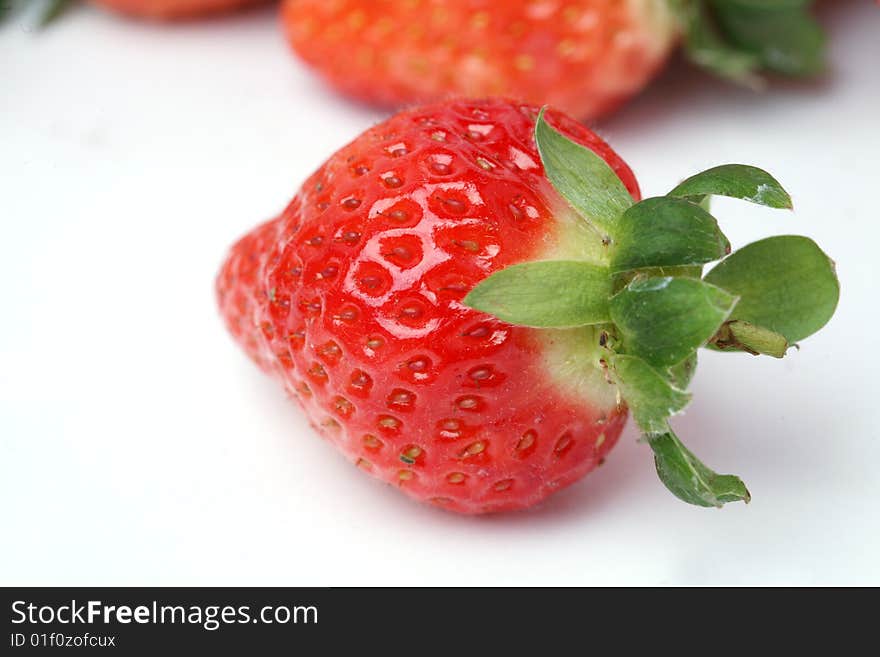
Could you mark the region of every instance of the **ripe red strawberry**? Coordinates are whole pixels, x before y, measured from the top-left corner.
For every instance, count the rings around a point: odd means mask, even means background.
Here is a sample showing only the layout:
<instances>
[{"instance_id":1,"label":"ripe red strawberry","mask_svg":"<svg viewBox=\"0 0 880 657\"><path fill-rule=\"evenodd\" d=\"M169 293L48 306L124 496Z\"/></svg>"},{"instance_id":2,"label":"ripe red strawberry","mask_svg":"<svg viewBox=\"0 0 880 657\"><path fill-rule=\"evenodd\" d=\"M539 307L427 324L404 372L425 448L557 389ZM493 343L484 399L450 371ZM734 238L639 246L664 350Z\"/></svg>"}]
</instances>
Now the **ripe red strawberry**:
<instances>
[{"instance_id":1,"label":"ripe red strawberry","mask_svg":"<svg viewBox=\"0 0 880 657\"><path fill-rule=\"evenodd\" d=\"M89 0L92 2L125 14L153 19L177 19L194 18L236 10L248 6L266 2L268 0Z\"/></svg>"},{"instance_id":2,"label":"ripe red strawberry","mask_svg":"<svg viewBox=\"0 0 880 657\"><path fill-rule=\"evenodd\" d=\"M295 51L338 89L357 98L392 107L456 96L510 96L534 103L549 103L579 118L590 118L611 110L638 91L654 76L683 34L692 60L725 76L754 82L754 71L761 67L788 73L814 73L821 62L821 36L802 7L762 7L740 0L413 0L283 0L282 15L283 26Z\"/></svg>"},{"instance_id":3,"label":"ripe red strawberry","mask_svg":"<svg viewBox=\"0 0 880 657\"><path fill-rule=\"evenodd\" d=\"M218 281L221 308L231 331L260 366L277 374L300 401L314 424L358 465L416 497L466 512L525 507L592 470L617 440L626 415L601 373L568 382L556 379L567 369L565 344L580 337L576 332L563 332L549 340L532 329L511 327L462 306L461 299L479 280L511 263L564 253L574 215L544 177L532 135L537 109L500 102L461 103L404 113L372 129L336 154L309 179L282 215L252 232L234 247ZM573 138L602 155L619 173L636 198L639 190L629 169L598 136L556 113L551 120Z\"/></svg>"},{"instance_id":4,"label":"ripe red strawberry","mask_svg":"<svg viewBox=\"0 0 880 657\"><path fill-rule=\"evenodd\" d=\"M525 321L535 326L571 326L551 329L516 326L464 305L484 305L497 315L516 314L515 305L493 311L490 294L478 300L482 287L529 261L560 261L603 273L612 240L569 203L565 184L547 179L541 155L558 175L557 157L570 145L602 164L588 179L601 187L591 198L641 209L637 184L628 166L595 134L558 112L547 112L548 123L572 140L537 150L535 136L537 108L500 100L452 102L404 112L373 128L336 153L308 179L283 213L242 238L233 248L216 282L220 307L230 331L261 368L277 376L305 410L313 425L360 467L416 498L470 514L528 507L574 481L600 464L619 436L627 415L619 390L633 390L633 381L617 381L618 368L609 373L612 343L621 341L629 324L621 320L619 332L607 321ZM724 348L755 347L757 340L727 331ZM545 300L567 296L558 281L540 291ZM633 393L631 403L639 419L650 403ZM691 361L673 369L681 388ZM517 299L516 287L504 293L505 302ZM567 278L577 290L580 272ZM700 208L687 200L675 200L679 205ZM774 199L774 186L760 193Z\"/></svg>"}]
</instances>

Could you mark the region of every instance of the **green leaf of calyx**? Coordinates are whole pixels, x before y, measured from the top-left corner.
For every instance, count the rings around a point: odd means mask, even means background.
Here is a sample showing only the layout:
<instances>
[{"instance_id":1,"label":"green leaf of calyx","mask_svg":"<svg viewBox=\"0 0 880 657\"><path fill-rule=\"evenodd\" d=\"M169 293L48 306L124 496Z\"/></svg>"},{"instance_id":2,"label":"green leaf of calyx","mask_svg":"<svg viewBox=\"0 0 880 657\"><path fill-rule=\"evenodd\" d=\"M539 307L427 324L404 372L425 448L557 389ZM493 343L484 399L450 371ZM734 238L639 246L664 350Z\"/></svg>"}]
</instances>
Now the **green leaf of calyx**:
<instances>
[{"instance_id":1,"label":"green leaf of calyx","mask_svg":"<svg viewBox=\"0 0 880 657\"><path fill-rule=\"evenodd\" d=\"M690 198L698 202L708 195L727 196L778 209L792 209L792 202L790 196L776 179L764 170L752 166L739 164L728 164L711 168L687 179L669 192L668 196Z\"/></svg>"},{"instance_id":2,"label":"green leaf of calyx","mask_svg":"<svg viewBox=\"0 0 880 657\"><path fill-rule=\"evenodd\" d=\"M716 220L699 205L685 199L666 197L658 197L643 200L627 209L615 226L615 236L611 267L616 272L648 267L657 267L701 264L722 258L730 252L730 243L720 230Z\"/></svg>"},{"instance_id":3,"label":"green leaf of calyx","mask_svg":"<svg viewBox=\"0 0 880 657\"><path fill-rule=\"evenodd\" d=\"M39 23L41 27L46 27L59 17L73 2L73 0L48 0L40 18Z\"/></svg>"},{"instance_id":4,"label":"green leaf of calyx","mask_svg":"<svg viewBox=\"0 0 880 657\"><path fill-rule=\"evenodd\" d=\"M0 24L15 13L21 10L21 6L25 4L25 0L5 0L0 2Z\"/></svg>"},{"instance_id":5,"label":"green leaf of calyx","mask_svg":"<svg viewBox=\"0 0 880 657\"><path fill-rule=\"evenodd\" d=\"M685 33L684 48L687 57L696 65L719 77L756 89L763 87L763 80L756 72L760 65L759 57L755 54L741 50L726 42L720 33L708 9L701 0L675 0L675 4L680 14Z\"/></svg>"},{"instance_id":6,"label":"green leaf of calyx","mask_svg":"<svg viewBox=\"0 0 880 657\"><path fill-rule=\"evenodd\" d=\"M686 390L690 383L696 370L697 364L697 352L694 352L678 364L672 366L668 370L668 380L674 387L680 390Z\"/></svg>"},{"instance_id":7,"label":"green leaf of calyx","mask_svg":"<svg viewBox=\"0 0 880 657\"><path fill-rule=\"evenodd\" d=\"M811 15L809 8L810 2L785 0L769 0L758 2L754 0L711 0L711 6L718 25L726 40L740 50L754 55L764 69L791 76L811 76L823 71L825 63L825 39L822 29Z\"/></svg>"},{"instance_id":8,"label":"green leaf of calyx","mask_svg":"<svg viewBox=\"0 0 880 657\"><path fill-rule=\"evenodd\" d=\"M606 268L582 261L536 261L511 266L497 272L481 282L464 298L464 304L477 310L488 313L512 324L548 328L572 327L606 322L611 318L608 305L612 283L610 273Z\"/></svg>"},{"instance_id":9,"label":"green leaf of calyx","mask_svg":"<svg viewBox=\"0 0 880 657\"><path fill-rule=\"evenodd\" d=\"M625 210L633 204L633 200L614 170L599 156L591 150L571 140L550 126L543 117L546 109L542 109L536 122L535 137L537 146L547 177L556 189L579 214L602 231L607 232Z\"/></svg>"},{"instance_id":10,"label":"green leaf of calyx","mask_svg":"<svg viewBox=\"0 0 880 657\"><path fill-rule=\"evenodd\" d=\"M758 72L762 69L792 76L815 75L823 70L825 57L825 40L822 30L810 14L808 0L671 0L679 14L685 34L684 45L687 56L696 64L714 74L758 90L765 84Z\"/></svg>"},{"instance_id":11,"label":"green leaf of calyx","mask_svg":"<svg viewBox=\"0 0 880 657\"><path fill-rule=\"evenodd\" d=\"M46 0L36 3L31 0L0 0L0 23L16 14L23 13L29 25L31 16L35 18L39 27L45 27L51 23L73 4L76 0Z\"/></svg>"},{"instance_id":12,"label":"green leaf of calyx","mask_svg":"<svg viewBox=\"0 0 880 657\"><path fill-rule=\"evenodd\" d=\"M827 323L835 311L839 296L839 285L833 261L809 238L798 236L777 236L755 242L735 252L707 274L704 281L721 287L740 298L731 315L730 320L741 320L780 334L791 344L814 333Z\"/></svg>"},{"instance_id":13,"label":"green leaf of calyx","mask_svg":"<svg viewBox=\"0 0 880 657\"><path fill-rule=\"evenodd\" d=\"M697 279L670 277L637 277L611 299L610 306L611 319L616 326L623 343L623 352L640 357L656 368L667 368L682 361L711 338L728 317L738 299L723 289Z\"/></svg>"},{"instance_id":14,"label":"green leaf of calyx","mask_svg":"<svg viewBox=\"0 0 880 657\"><path fill-rule=\"evenodd\" d=\"M702 507L720 507L729 502L740 501L749 502L751 498L749 491L740 479L733 475L719 475L699 461L682 443L671 430L664 433L645 436L655 455L655 464L659 478L674 495L685 502Z\"/></svg>"},{"instance_id":15,"label":"green leaf of calyx","mask_svg":"<svg viewBox=\"0 0 880 657\"><path fill-rule=\"evenodd\" d=\"M655 465L659 478L672 493L685 502L704 507L719 507L728 502L750 500L750 494L740 479L732 475L719 475L700 462L681 442L668 425L669 417L681 411L690 400L690 395L672 384L668 378L640 358L621 354L610 356L610 373L655 455ZM687 360L689 372L693 367L693 361Z\"/></svg>"},{"instance_id":16,"label":"green leaf of calyx","mask_svg":"<svg viewBox=\"0 0 880 657\"><path fill-rule=\"evenodd\" d=\"M663 375L640 358L623 354L616 354L610 360L610 373L620 392L633 414L634 418L642 431L653 434L668 431L668 418L682 410L689 403L691 395L674 387Z\"/></svg>"}]
</instances>

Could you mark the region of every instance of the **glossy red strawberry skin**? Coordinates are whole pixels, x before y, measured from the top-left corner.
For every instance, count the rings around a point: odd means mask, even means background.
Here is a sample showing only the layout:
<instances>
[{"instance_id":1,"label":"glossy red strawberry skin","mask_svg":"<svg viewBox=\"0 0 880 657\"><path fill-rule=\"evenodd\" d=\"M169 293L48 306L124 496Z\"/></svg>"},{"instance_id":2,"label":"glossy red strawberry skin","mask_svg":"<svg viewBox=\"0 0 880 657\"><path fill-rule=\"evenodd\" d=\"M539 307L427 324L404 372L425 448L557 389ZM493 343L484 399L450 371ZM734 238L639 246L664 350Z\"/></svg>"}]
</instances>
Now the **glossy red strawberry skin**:
<instances>
[{"instance_id":1,"label":"glossy red strawberry skin","mask_svg":"<svg viewBox=\"0 0 880 657\"><path fill-rule=\"evenodd\" d=\"M233 11L242 8L267 2L267 0L90 0L92 3L106 7L123 14L153 19L166 20L185 19L194 18Z\"/></svg>"},{"instance_id":2,"label":"glossy red strawberry skin","mask_svg":"<svg viewBox=\"0 0 880 657\"><path fill-rule=\"evenodd\" d=\"M544 176L532 134L537 108L500 100L445 103L405 112L371 129L332 156L303 186L283 214L246 235L232 249L217 279L219 306L231 333L255 362L280 379L302 406L315 427L358 466L416 498L456 511L470 513L525 508L572 482L600 463L619 435L627 414L600 373L576 390L557 377L554 364L572 333L514 327L461 305L462 298L476 283L503 267L563 250L560 218L570 212ZM603 157L617 172L635 198L640 194L630 169L599 137L564 115L550 111L550 123Z\"/></svg>"},{"instance_id":3,"label":"glossy red strawberry skin","mask_svg":"<svg viewBox=\"0 0 880 657\"><path fill-rule=\"evenodd\" d=\"M373 103L396 107L453 97L509 96L537 104L549 103L581 119L607 113L641 89L665 61L677 39L676 23L666 0L334 0L284 0L282 7L283 26L294 50L340 91Z\"/></svg>"}]
</instances>

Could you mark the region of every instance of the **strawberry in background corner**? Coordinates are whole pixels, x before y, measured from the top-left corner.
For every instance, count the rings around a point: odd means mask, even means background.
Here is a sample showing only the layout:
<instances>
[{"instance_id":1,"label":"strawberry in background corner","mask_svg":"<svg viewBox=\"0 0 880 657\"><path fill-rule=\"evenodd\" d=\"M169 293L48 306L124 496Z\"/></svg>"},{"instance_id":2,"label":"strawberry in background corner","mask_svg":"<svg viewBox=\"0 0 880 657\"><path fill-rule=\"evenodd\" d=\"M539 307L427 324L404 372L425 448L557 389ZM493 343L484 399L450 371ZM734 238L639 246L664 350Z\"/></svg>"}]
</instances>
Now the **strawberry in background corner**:
<instances>
[{"instance_id":1,"label":"strawberry in background corner","mask_svg":"<svg viewBox=\"0 0 880 657\"><path fill-rule=\"evenodd\" d=\"M582 120L608 113L642 89L653 78L680 42L691 61L724 77L752 86L760 86L762 71L798 76L819 73L823 62L823 35L809 14L808 0L406 0L283 0L282 23L293 49L336 88L359 99L391 108L457 96L509 96L537 104L549 103Z\"/></svg>"},{"instance_id":2,"label":"strawberry in background corner","mask_svg":"<svg viewBox=\"0 0 880 657\"><path fill-rule=\"evenodd\" d=\"M451 101L405 111L365 132L318 167L280 216L257 227L233 246L217 279L218 302L227 327L244 351L300 404L314 427L355 465L418 500L466 514L527 508L575 481L600 465L619 437L629 411L644 434L661 480L677 497L700 507L751 499L738 477L714 473L687 449L668 424L690 401L689 385L699 348L783 357L790 346L820 329L835 311L839 288L832 261L808 237L782 236L758 241L730 254L730 244L706 208L713 193L777 208L791 208L791 198L767 172L746 165L724 165L692 176L664 196L641 200L634 173L603 140L565 114L501 99ZM722 261L703 276L704 264Z\"/></svg>"}]
</instances>

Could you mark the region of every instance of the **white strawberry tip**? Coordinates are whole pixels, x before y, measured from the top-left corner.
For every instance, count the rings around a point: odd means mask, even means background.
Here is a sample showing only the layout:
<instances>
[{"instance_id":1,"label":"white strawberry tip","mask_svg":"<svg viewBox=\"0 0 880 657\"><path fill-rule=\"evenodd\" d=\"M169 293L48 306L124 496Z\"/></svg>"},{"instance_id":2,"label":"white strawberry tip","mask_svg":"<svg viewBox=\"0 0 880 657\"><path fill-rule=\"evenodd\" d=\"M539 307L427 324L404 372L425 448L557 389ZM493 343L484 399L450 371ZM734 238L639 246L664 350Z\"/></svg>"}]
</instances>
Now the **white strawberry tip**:
<instances>
[{"instance_id":1,"label":"white strawberry tip","mask_svg":"<svg viewBox=\"0 0 880 657\"><path fill-rule=\"evenodd\" d=\"M604 407L613 406L612 395L624 400L654 453L657 474L672 493L690 504L715 508L732 501L750 501L749 491L737 476L715 474L689 451L669 426L669 419L683 410L692 397L686 390L694 370L698 348L783 357L790 346L822 328L833 315L840 291L832 260L809 238L789 235L766 238L733 252L707 206L710 195L724 195L779 209L791 209L791 197L770 174L753 166L726 164L691 176L664 196L635 203L613 170L599 156L555 130L544 120L543 109L536 122L535 138L547 178L592 236L601 235L602 257L596 257L595 248L569 249L559 258L517 264L490 275L469 293L463 303L507 322L546 331L548 369L579 394ZM704 276L705 264L721 261Z\"/></svg>"}]
</instances>

